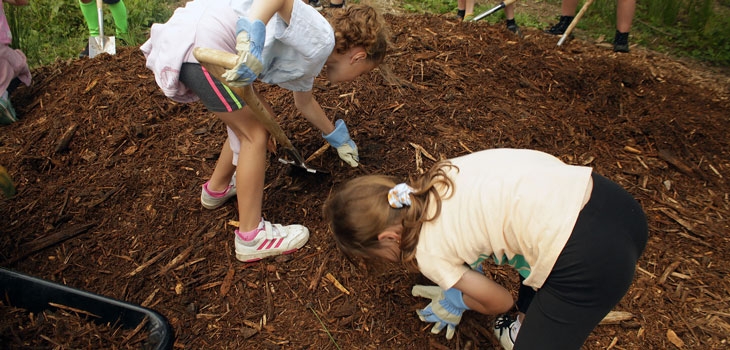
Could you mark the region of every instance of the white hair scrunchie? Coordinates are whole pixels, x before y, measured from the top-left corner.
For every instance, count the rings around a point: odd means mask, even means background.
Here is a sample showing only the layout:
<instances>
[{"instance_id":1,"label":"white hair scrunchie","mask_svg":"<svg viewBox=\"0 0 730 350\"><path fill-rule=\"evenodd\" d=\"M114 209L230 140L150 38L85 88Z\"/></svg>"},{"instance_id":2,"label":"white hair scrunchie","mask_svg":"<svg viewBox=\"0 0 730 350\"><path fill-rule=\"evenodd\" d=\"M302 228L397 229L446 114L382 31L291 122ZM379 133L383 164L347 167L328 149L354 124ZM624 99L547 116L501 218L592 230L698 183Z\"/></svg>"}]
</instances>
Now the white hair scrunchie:
<instances>
[{"instance_id":1,"label":"white hair scrunchie","mask_svg":"<svg viewBox=\"0 0 730 350\"><path fill-rule=\"evenodd\" d=\"M400 183L395 186L389 190L388 195L388 201L391 207L398 209L402 208L405 206L411 206L411 201L410 194L415 190L409 186L405 183Z\"/></svg>"}]
</instances>

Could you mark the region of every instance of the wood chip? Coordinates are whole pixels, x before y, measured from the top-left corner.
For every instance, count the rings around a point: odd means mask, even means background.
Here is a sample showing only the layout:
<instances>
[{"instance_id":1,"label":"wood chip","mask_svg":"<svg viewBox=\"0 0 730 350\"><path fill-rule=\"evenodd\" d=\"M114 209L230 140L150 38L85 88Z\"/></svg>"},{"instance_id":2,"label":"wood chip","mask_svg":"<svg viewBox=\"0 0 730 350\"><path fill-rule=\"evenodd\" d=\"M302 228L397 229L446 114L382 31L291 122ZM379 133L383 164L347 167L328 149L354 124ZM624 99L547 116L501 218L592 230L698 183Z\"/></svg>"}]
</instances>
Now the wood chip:
<instances>
[{"instance_id":1,"label":"wood chip","mask_svg":"<svg viewBox=\"0 0 730 350\"><path fill-rule=\"evenodd\" d=\"M348 295L351 293L343 286L341 284L331 273L327 273L325 277L331 282L332 282L334 286L340 290L342 292Z\"/></svg>"},{"instance_id":2,"label":"wood chip","mask_svg":"<svg viewBox=\"0 0 730 350\"><path fill-rule=\"evenodd\" d=\"M681 261L677 260L673 262L666 268L657 282L658 285L664 284L671 273L680 265Z\"/></svg>"},{"instance_id":3,"label":"wood chip","mask_svg":"<svg viewBox=\"0 0 730 350\"><path fill-rule=\"evenodd\" d=\"M234 265L230 265L226 275L221 285L220 291L220 295L221 297L225 297L229 291L232 285L234 274L235 276L235 270L233 266Z\"/></svg>"},{"instance_id":4,"label":"wood chip","mask_svg":"<svg viewBox=\"0 0 730 350\"><path fill-rule=\"evenodd\" d=\"M627 321L632 319L635 317L632 313L624 311L612 311L607 314L599 324L600 325L620 324L623 321Z\"/></svg>"},{"instance_id":5,"label":"wood chip","mask_svg":"<svg viewBox=\"0 0 730 350\"><path fill-rule=\"evenodd\" d=\"M667 331L667 337L669 341L677 347L682 349L685 345L684 341L681 340L673 330L669 329Z\"/></svg>"}]
</instances>

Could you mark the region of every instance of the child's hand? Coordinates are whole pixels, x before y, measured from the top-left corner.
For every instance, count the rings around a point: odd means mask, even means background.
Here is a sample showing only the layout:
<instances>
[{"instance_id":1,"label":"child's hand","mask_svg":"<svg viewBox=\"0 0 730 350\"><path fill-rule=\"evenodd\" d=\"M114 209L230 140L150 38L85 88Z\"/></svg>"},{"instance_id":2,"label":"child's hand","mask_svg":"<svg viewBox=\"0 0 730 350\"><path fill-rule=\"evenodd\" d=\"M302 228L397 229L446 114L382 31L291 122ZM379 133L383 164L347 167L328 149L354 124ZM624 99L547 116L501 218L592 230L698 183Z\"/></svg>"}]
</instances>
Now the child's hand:
<instances>
[{"instance_id":1,"label":"child's hand","mask_svg":"<svg viewBox=\"0 0 730 350\"><path fill-rule=\"evenodd\" d=\"M231 86L240 87L249 85L254 82L263 70L262 57L262 52L265 41L266 28L264 23L259 20L250 21L246 18L241 17L237 23L237 29L236 46L239 56L236 66L224 72L223 77Z\"/></svg>"},{"instance_id":2,"label":"child's hand","mask_svg":"<svg viewBox=\"0 0 730 350\"><path fill-rule=\"evenodd\" d=\"M354 142L350 136L347 127L342 119L338 119L335 123L335 130L328 134L323 136L325 139L331 146L336 148L339 156L343 160L353 167L357 167L359 160L358 149Z\"/></svg>"},{"instance_id":3,"label":"child's hand","mask_svg":"<svg viewBox=\"0 0 730 350\"><path fill-rule=\"evenodd\" d=\"M452 287L444 292L439 286L433 286L415 285L412 289L412 295L428 298L432 300L427 307L421 310L416 310L419 317L423 322L435 323L430 332L437 335L443 328L447 327L446 338L450 340L454 335L456 327L460 321L464 311L469 309L464 303L461 291Z\"/></svg>"}]
</instances>

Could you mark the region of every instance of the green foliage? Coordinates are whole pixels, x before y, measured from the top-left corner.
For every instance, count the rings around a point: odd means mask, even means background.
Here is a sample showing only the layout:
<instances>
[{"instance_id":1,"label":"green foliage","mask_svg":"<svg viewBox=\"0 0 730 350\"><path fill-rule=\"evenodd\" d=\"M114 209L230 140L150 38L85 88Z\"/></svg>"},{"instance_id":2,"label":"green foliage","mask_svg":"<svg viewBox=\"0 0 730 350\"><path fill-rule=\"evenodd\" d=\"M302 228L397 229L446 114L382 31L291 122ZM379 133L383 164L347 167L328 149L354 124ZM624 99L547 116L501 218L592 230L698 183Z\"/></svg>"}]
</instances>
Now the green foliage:
<instances>
[{"instance_id":1,"label":"green foliage","mask_svg":"<svg viewBox=\"0 0 730 350\"><path fill-rule=\"evenodd\" d=\"M696 1L692 1L689 3L698 3L694 6L689 6L689 27L695 30L701 30L707 23L710 19L712 15L712 8L713 0L700 0Z\"/></svg>"},{"instance_id":2,"label":"green foliage","mask_svg":"<svg viewBox=\"0 0 730 350\"><path fill-rule=\"evenodd\" d=\"M730 65L730 0L643 0L638 2L632 27L630 41L651 49L679 56L688 56L718 65ZM592 37L602 36L611 41L615 30L616 12L616 2L595 0L577 27Z\"/></svg>"},{"instance_id":3,"label":"green foliage","mask_svg":"<svg viewBox=\"0 0 730 350\"><path fill-rule=\"evenodd\" d=\"M5 4L6 14L13 33L13 47L21 49L27 55L29 67L33 68L49 64L58 59L75 58L88 42L89 33L77 0L31 0L28 6L19 7ZM176 0L124 0L127 9L129 29L132 45L138 44L146 38L151 24L157 22L165 22L180 1ZM114 25L112 17L105 4L104 27L113 29L108 31L110 36L114 35Z\"/></svg>"},{"instance_id":4,"label":"green foliage","mask_svg":"<svg viewBox=\"0 0 730 350\"><path fill-rule=\"evenodd\" d=\"M454 11L457 7L457 2L454 0L404 0L402 5L405 10L409 12L418 13L432 13L441 14L448 13Z\"/></svg>"},{"instance_id":5,"label":"green foliage","mask_svg":"<svg viewBox=\"0 0 730 350\"><path fill-rule=\"evenodd\" d=\"M682 0L647 0L645 5L642 6L647 9L646 10L647 17L656 24L668 26L676 22L679 15Z\"/></svg>"}]
</instances>

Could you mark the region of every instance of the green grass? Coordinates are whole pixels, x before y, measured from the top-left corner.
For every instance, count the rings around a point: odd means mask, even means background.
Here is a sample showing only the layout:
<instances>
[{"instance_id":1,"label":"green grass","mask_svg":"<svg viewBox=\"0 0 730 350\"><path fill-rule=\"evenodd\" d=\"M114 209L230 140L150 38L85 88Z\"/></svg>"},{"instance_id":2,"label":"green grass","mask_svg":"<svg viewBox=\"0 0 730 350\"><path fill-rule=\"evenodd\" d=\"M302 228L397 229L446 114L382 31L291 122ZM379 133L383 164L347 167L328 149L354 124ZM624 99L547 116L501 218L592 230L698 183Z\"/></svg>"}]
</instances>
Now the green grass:
<instances>
[{"instance_id":1,"label":"green grass","mask_svg":"<svg viewBox=\"0 0 730 350\"><path fill-rule=\"evenodd\" d=\"M31 68L47 65L55 61L78 57L79 52L88 44L89 33L77 0L31 0L28 6L17 7L8 4L4 5L13 36L13 47L21 49L26 55ZM165 22L170 16L180 0L124 0L127 10L130 35L134 44L139 44L147 38L150 24L157 22ZM114 25L111 14L105 4L104 19L105 35L114 36Z\"/></svg>"},{"instance_id":2,"label":"green grass","mask_svg":"<svg viewBox=\"0 0 730 350\"><path fill-rule=\"evenodd\" d=\"M678 57L688 57L719 66L730 66L730 1L726 0L643 0L638 2L631 30L630 42L657 51L662 52ZM595 39L603 36L607 41L611 41L615 32L616 8L615 1L594 1L577 27L589 37ZM546 0L558 4L560 0Z\"/></svg>"}]
</instances>

